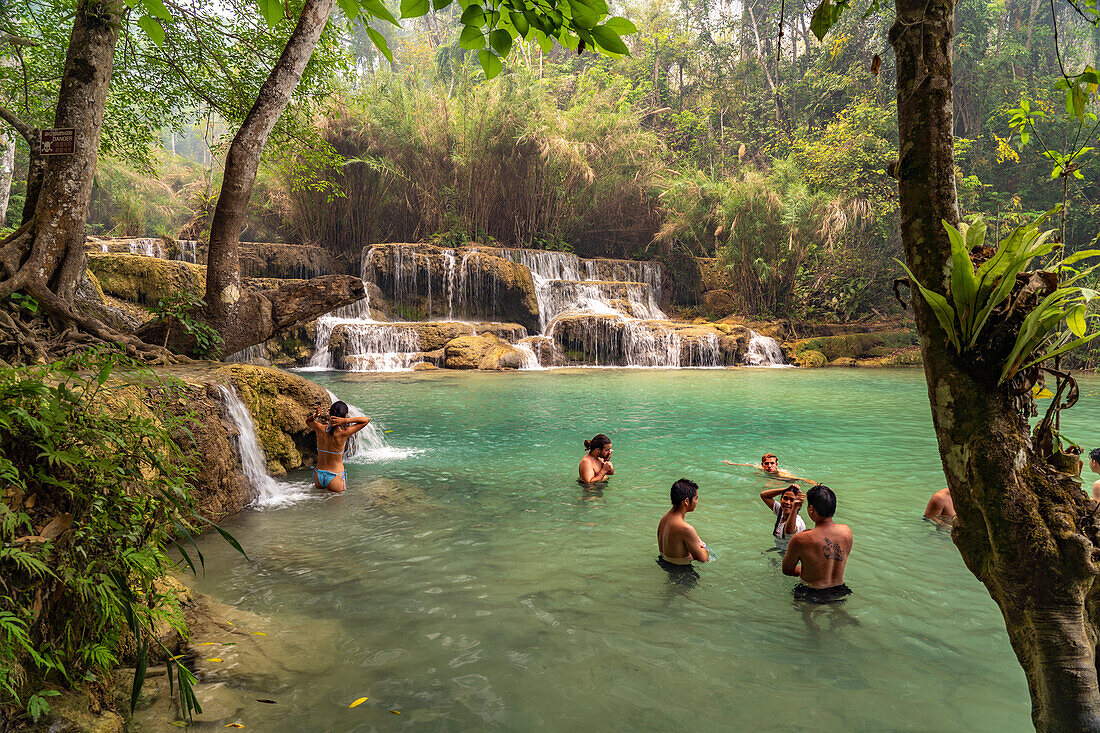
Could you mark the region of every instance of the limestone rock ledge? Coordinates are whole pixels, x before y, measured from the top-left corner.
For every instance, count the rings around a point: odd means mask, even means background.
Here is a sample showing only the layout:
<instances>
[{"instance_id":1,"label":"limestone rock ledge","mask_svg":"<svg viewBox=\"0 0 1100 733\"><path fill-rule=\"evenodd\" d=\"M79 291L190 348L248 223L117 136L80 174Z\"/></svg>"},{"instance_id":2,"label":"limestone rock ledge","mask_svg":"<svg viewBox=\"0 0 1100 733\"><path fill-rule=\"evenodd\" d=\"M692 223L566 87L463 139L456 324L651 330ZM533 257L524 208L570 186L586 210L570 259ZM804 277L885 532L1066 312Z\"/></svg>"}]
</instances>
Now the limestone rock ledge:
<instances>
[{"instance_id":1,"label":"limestone rock ledge","mask_svg":"<svg viewBox=\"0 0 1100 733\"><path fill-rule=\"evenodd\" d=\"M268 473L276 475L311 464L315 458L315 439L304 418L319 404L330 405L330 398L323 388L299 376L275 369L251 365L196 362L160 368L156 373L163 381L149 381L132 399L142 403L137 409L150 410L153 415L193 416L186 429L177 430L173 437L188 455L196 459L193 496L197 510L205 517L215 520L241 511L255 496L243 476L236 441L237 429L229 416L219 387L232 385L253 418L258 439L266 457Z\"/></svg>"}]
</instances>

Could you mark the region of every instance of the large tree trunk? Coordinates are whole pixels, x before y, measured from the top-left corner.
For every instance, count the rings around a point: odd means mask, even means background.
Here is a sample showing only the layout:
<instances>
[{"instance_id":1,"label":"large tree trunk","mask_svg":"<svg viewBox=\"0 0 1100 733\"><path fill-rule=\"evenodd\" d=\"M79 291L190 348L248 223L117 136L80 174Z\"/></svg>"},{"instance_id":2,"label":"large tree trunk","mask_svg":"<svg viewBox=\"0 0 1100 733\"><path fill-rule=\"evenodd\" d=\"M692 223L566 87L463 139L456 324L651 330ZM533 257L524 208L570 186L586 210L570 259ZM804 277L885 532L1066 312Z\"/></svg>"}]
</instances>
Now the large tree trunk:
<instances>
[{"instance_id":1,"label":"large tree trunk","mask_svg":"<svg viewBox=\"0 0 1100 733\"><path fill-rule=\"evenodd\" d=\"M350 276L332 276L312 281L313 295L303 293L303 286L294 285L260 293L241 290L239 243L254 182L266 141L287 105L318 42L336 0L306 0L301 16L280 58L260 89L257 99L234 138L227 155L222 185L212 223L208 254L204 320L221 334L224 340L223 353L228 354L264 341L277 331L311 319L366 296L361 281ZM164 325L151 325L138 332L147 341L159 340ZM175 348L187 348L187 341L172 339Z\"/></svg>"},{"instance_id":2,"label":"large tree trunk","mask_svg":"<svg viewBox=\"0 0 1100 733\"><path fill-rule=\"evenodd\" d=\"M1039 731L1100 731L1100 694L1097 687L1095 610L1100 604L1093 589L1098 551L1094 545L1097 531L1088 500L1074 477L1057 471L1036 451L1017 398L996 383L1013 334L961 356L955 351L926 303L918 296L912 297L921 343L933 419L943 464L958 516L953 537L969 569L982 581L1002 611L1013 648L1026 674L1033 705L1033 722ZM897 19L889 35L896 52L899 132L899 182L903 241L907 263L923 285L945 294L950 245L941 221L958 222L952 140L952 69L953 3L949 0L896 0Z\"/></svg>"},{"instance_id":3,"label":"large tree trunk","mask_svg":"<svg viewBox=\"0 0 1100 733\"><path fill-rule=\"evenodd\" d=\"M76 129L74 154L50 156L46 164L32 222L0 245L0 297L23 288L47 302L47 306L58 307L71 302L85 270L85 220L90 200L107 92L113 68L114 49L123 21L124 3L120 0L81 0L77 8L59 93L55 127ZM28 200L34 195L32 180L28 182Z\"/></svg>"}]
</instances>

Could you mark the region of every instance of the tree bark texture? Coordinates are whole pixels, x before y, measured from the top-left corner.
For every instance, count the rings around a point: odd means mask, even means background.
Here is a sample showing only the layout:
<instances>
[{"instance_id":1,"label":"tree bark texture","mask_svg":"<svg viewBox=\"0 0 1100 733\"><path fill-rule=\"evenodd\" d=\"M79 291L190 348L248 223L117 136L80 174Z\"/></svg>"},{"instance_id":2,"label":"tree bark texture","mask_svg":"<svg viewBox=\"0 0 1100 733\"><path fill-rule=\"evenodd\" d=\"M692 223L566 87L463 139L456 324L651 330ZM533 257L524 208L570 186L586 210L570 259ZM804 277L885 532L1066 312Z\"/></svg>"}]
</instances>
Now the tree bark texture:
<instances>
[{"instance_id":1,"label":"tree bark texture","mask_svg":"<svg viewBox=\"0 0 1100 733\"><path fill-rule=\"evenodd\" d=\"M15 137L10 133L0 134L0 226L3 226L6 219L10 198L11 187L14 174L14 162L16 146Z\"/></svg>"},{"instance_id":2,"label":"tree bark texture","mask_svg":"<svg viewBox=\"0 0 1100 733\"><path fill-rule=\"evenodd\" d=\"M36 297L70 304L85 270L85 223L91 195L107 91L113 68L114 50L122 23L125 6L121 0L81 0L77 7L59 92L55 128L75 128L74 154L50 156L46 164L32 226L22 229L0 245L0 275L7 279L0 285L0 297L25 287Z\"/></svg>"},{"instance_id":3,"label":"tree bark texture","mask_svg":"<svg viewBox=\"0 0 1100 733\"><path fill-rule=\"evenodd\" d=\"M304 282L285 286L273 291L247 292L233 307L233 317L215 326L223 340L220 351L223 357L265 341L279 331L292 328L338 308L366 298L365 283L358 277L347 275L329 275ZM166 344L174 351L181 353L196 353L196 340L177 326L169 327L161 321L152 321L138 330L137 336L147 343Z\"/></svg>"},{"instance_id":4,"label":"tree bark texture","mask_svg":"<svg viewBox=\"0 0 1100 733\"><path fill-rule=\"evenodd\" d=\"M1010 640L1028 681L1034 726L1041 731L1100 731L1100 695L1097 687L1095 618L1100 602L1094 587L1100 550L1095 547L1097 528L1092 506L1075 477L1058 472L1036 452L1017 398L996 382L1019 324L1001 323L981 348L957 354L925 301L916 295L912 299L921 344L930 401L942 462L958 515L952 537L969 569L985 586L1002 611ZM897 17L889 36L896 53L899 136L898 176L902 219L902 236L907 264L923 285L946 295L951 245L940 220L955 224L959 219L953 162L952 115L952 70L953 4L950 0L896 0Z\"/></svg>"},{"instance_id":5,"label":"tree bark texture","mask_svg":"<svg viewBox=\"0 0 1100 733\"><path fill-rule=\"evenodd\" d=\"M239 242L255 178L267 138L285 109L318 42L336 0L306 0L301 16L280 58L261 87L256 101L243 122L228 151L222 185L212 223L208 255L206 295L207 312L219 326L225 323L242 295L240 283Z\"/></svg>"}]
</instances>

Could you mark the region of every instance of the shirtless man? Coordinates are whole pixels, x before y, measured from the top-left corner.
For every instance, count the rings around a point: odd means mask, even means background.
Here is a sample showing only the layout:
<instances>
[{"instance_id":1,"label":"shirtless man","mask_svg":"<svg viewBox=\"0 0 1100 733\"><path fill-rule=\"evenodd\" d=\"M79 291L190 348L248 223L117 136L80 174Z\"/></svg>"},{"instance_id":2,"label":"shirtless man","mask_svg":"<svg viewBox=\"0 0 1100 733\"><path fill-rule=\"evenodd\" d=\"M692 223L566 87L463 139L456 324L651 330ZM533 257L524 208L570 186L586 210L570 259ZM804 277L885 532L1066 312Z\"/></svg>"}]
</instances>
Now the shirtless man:
<instances>
[{"instance_id":1,"label":"shirtless man","mask_svg":"<svg viewBox=\"0 0 1100 733\"><path fill-rule=\"evenodd\" d=\"M794 480L813 484L813 481L795 476L787 471L779 469L777 456L770 452L763 455L760 464L742 463L737 463L726 460L722 461L728 465L745 466L753 467L776 478L789 481Z\"/></svg>"},{"instance_id":2,"label":"shirtless man","mask_svg":"<svg viewBox=\"0 0 1100 733\"><path fill-rule=\"evenodd\" d=\"M952 499L949 488L944 488L934 493L930 499L924 512L923 518L944 526L952 526L955 518L955 512Z\"/></svg>"},{"instance_id":3,"label":"shirtless man","mask_svg":"<svg viewBox=\"0 0 1100 733\"><path fill-rule=\"evenodd\" d=\"M801 582L794 589L794 598L819 604L840 600L852 592L844 583L843 572L854 541L849 526L835 523L833 519L836 506L836 497L833 491L826 486L816 485L807 492L808 514L815 525L813 529L797 533L790 538L782 566L784 575L800 577Z\"/></svg>"},{"instance_id":4,"label":"shirtless man","mask_svg":"<svg viewBox=\"0 0 1100 733\"><path fill-rule=\"evenodd\" d=\"M1095 473L1100 474L1100 448L1092 450L1089 454L1090 460L1090 468ZM1100 479L1093 483L1092 498L1096 501L1100 502Z\"/></svg>"},{"instance_id":5,"label":"shirtless man","mask_svg":"<svg viewBox=\"0 0 1100 733\"><path fill-rule=\"evenodd\" d=\"M601 433L590 440L585 440L584 445L587 452L580 462L579 467L579 479L582 483L589 484L606 481L607 477L615 473L613 465L610 459L612 454L612 442L609 437Z\"/></svg>"},{"instance_id":6,"label":"shirtless man","mask_svg":"<svg viewBox=\"0 0 1100 733\"><path fill-rule=\"evenodd\" d=\"M675 566L685 566L690 567L692 560L707 562L709 558L705 543L701 541L696 531L686 520L686 514L695 510L698 503L698 487L696 483L687 479L680 479L672 485L670 493L672 508L660 520L657 532L658 545L660 554L658 562L662 567Z\"/></svg>"},{"instance_id":7,"label":"shirtless man","mask_svg":"<svg viewBox=\"0 0 1100 733\"><path fill-rule=\"evenodd\" d=\"M306 418L306 424L313 429L316 435L318 455L314 471L315 487L339 493L346 490L346 473L342 459L348 438L366 427L370 421L369 417L347 417L348 407L342 400L331 404L327 426L321 421L324 417L323 407L319 405L314 413Z\"/></svg>"}]
</instances>

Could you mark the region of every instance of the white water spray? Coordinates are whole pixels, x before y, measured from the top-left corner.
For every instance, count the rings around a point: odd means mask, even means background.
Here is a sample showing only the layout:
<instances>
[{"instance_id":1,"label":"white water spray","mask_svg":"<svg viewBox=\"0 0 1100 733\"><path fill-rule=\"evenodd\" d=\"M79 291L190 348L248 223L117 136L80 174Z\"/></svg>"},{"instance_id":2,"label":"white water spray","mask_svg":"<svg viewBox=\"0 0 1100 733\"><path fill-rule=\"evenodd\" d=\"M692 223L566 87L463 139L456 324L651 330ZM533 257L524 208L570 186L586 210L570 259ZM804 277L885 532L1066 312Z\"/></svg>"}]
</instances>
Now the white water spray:
<instances>
[{"instance_id":1,"label":"white water spray","mask_svg":"<svg viewBox=\"0 0 1100 733\"><path fill-rule=\"evenodd\" d=\"M219 389L230 417L238 431L238 448L242 469L246 480L253 489L255 494L252 505L258 507L276 507L292 503L309 496L304 488L276 481L266 471L264 452L258 442L255 425L247 408L233 386L220 386Z\"/></svg>"}]
</instances>

